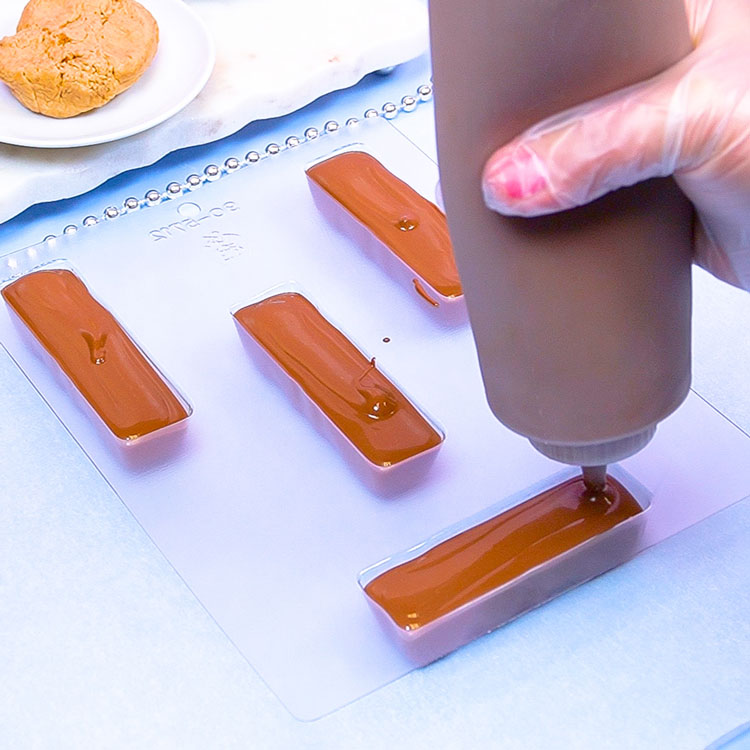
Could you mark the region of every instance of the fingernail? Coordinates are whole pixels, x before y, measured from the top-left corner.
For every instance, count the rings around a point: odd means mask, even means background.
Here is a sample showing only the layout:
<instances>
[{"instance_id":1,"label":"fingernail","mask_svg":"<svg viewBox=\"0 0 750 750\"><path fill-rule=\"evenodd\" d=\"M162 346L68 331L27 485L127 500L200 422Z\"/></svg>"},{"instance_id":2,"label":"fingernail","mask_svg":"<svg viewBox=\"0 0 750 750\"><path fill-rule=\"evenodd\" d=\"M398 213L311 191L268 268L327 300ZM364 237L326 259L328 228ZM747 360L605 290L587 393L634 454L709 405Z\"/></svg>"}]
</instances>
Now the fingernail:
<instances>
[{"instance_id":1,"label":"fingernail","mask_svg":"<svg viewBox=\"0 0 750 750\"><path fill-rule=\"evenodd\" d=\"M516 147L510 155L498 156L487 164L483 178L483 188L486 205L497 211L512 210L515 204L532 197L542 191L546 186L546 181L543 175L539 172L533 153L522 147Z\"/></svg>"}]
</instances>

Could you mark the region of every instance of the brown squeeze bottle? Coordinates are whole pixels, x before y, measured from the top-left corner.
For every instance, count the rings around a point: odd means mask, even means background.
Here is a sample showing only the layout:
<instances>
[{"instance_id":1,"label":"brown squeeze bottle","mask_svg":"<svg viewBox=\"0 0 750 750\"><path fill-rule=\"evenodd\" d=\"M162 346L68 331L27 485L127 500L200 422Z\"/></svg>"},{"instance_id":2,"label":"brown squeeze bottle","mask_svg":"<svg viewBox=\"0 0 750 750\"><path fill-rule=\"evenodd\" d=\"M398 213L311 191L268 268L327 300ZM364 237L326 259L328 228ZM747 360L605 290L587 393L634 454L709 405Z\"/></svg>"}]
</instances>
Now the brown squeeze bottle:
<instances>
[{"instance_id":1,"label":"brown squeeze bottle","mask_svg":"<svg viewBox=\"0 0 750 750\"><path fill-rule=\"evenodd\" d=\"M634 454L652 438L657 423L678 407L688 392L690 377L691 258L692 207L670 178L651 180L606 196L585 207L535 219L502 217L485 207L480 183L484 164L493 151L539 120L590 99L657 74L692 50L682 0L430 0L431 37L441 186L454 249L465 292L488 401L495 415L509 428L529 438L539 451L559 461L591 468L583 473L603 479L606 464Z\"/></svg>"}]
</instances>

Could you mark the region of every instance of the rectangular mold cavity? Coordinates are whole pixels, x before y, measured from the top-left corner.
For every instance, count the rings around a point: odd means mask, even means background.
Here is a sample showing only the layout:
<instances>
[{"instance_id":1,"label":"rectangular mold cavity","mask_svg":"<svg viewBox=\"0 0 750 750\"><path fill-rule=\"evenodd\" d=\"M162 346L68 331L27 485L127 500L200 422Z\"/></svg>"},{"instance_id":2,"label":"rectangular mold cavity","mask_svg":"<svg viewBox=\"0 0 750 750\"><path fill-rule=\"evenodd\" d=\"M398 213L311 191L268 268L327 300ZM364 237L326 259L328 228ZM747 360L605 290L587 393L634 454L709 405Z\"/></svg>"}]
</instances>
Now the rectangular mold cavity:
<instances>
[{"instance_id":1,"label":"rectangular mold cavity","mask_svg":"<svg viewBox=\"0 0 750 750\"><path fill-rule=\"evenodd\" d=\"M408 465L416 478L429 464L444 440L444 432L417 407L403 391L335 325L324 316L295 283L289 283L267 292L248 304L234 309L233 316L244 336L253 346L250 351L261 370L282 386L296 406L317 424L335 444L348 446L355 451L358 463L363 459L380 477Z\"/></svg>"},{"instance_id":2,"label":"rectangular mold cavity","mask_svg":"<svg viewBox=\"0 0 750 750\"><path fill-rule=\"evenodd\" d=\"M60 262L52 262L7 282L0 292L11 310L27 343L40 352L51 368L63 375L66 388L75 398L82 399L121 444L130 446L182 428L192 412L191 406L144 352L110 311L91 294L84 282L71 266Z\"/></svg>"},{"instance_id":3,"label":"rectangular mold cavity","mask_svg":"<svg viewBox=\"0 0 750 750\"><path fill-rule=\"evenodd\" d=\"M416 292L435 307L448 308L451 315L459 315L465 308L458 270L456 266L445 216L442 210L392 173L377 158L354 145L309 165L306 171L316 205L331 223L354 240L364 252L384 266L386 272L413 286Z\"/></svg>"},{"instance_id":4,"label":"rectangular mold cavity","mask_svg":"<svg viewBox=\"0 0 750 750\"><path fill-rule=\"evenodd\" d=\"M570 589L630 559L636 552L650 506L650 493L619 467L610 467L609 499L594 498L585 490L579 470L562 472L506 501L442 531L422 543L367 568L359 575L359 584L382 626L416 665L425 665Z\"/></svg>"}]
</instances>

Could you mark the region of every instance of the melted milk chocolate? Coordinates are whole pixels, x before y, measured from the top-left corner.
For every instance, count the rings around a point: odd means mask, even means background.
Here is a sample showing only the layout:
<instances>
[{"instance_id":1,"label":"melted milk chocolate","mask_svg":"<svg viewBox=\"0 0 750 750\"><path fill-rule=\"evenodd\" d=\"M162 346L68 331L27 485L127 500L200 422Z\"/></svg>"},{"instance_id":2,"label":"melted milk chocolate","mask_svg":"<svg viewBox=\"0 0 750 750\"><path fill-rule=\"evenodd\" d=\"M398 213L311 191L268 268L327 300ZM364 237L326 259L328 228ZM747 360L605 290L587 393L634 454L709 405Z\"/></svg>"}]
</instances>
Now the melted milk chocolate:
<instances>
[{"instance_id":1,"label":"melted milk chocolate","mask_svg":"<svg viewBox=\"0 0 750 750\"><path fill-rule=\"evenodd\" d=\"M83 282L69 270L55 269L32 272L11 283L2 290L3 297L40 342L115 436L124 440L134 439L185 419L189 414L183 404L110 313L92 297Z\"/></svg>"},{"instance_id":2,"label":"melted milk chocolate","mask_svg":"<svg viewBox=\"0 0 750 750\"><path fill-rule=\"evenodd\" d=\"M307 169L307 176L331 196L439 294L447 299L462 296L461 284L453 253L445 217L441 210L387 170L382 164L369 154L357 151L346 151Z\"/></svg>"},{"instance_id":3,"label":"melted milk chocolate","mask_svg":"<svg viewBox=\"0 0 750 750\"><path fill-rule=\"evenodd\" d=\"M280 293L239 310L233 314L243 327L271 356L364 456L374 464L385 467L395 464L436 446L442 442L442 437L420 414L404 395L376 368L374 360L368 360L342 333L329 323L305 297L297 293Z\"/></svg>"},{"instance_id":4,"label":"melted milk chocolate","mask_svg":"<svg viewBox=\"0 0 750 750\"><path fill-rule=\"evenodd\" d=\"M641 506L621 484L609 477L606 492L594 494L587 490L581 478L572 479L445 541L412 560L393 568L378 576L365 587L366 593L387 612L397 626L411 631L435 620L495 589L531 569L556 557L585 541L602 533L643 510Z\"/></svg>"}]
</instances>

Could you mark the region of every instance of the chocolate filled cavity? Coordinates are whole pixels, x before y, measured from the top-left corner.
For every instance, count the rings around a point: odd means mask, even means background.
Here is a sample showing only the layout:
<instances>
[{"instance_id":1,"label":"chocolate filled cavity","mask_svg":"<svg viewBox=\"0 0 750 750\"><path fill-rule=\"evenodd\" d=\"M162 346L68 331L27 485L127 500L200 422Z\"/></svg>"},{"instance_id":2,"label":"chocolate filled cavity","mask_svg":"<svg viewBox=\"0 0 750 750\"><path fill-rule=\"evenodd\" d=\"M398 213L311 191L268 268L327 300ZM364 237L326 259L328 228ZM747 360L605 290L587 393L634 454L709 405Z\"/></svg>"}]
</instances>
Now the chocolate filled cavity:
<instances>
[{"instance_id":1,"label":"chocolate filled cavity","mask_svg":"<svg viewBox=\"0 0 750 750\"><path fill-rule=\"evenodd\" d=\"M7 285L1 292L5 300L64 372L79 392L118 439L133 440L184 420L190 414L185 405L107 309L94 299L83 282L71 271L64 269L50 269L30 273Z\"/></svg>"},{"instance_id":2,"label":"chocolate filled cavity","mask_svg":"<svg viewBox=\"0 0 750 750\"><path fill-rule=\"evenodd\" d=\"M346 151L306 169L308 177L336 201L438 294L447 299L459 298L463 293L444 214L440 209L394 175L372 156L360 151Z\"/></svg>"},{"instance_id":3,"label":"chocolate filled cavity","mask_svg":"<svg viewBox=\"0 0 750 750\"><path fill-rule=\"evenodd\" d=\"M628 490L614 478L609 476L605 492L595 493L587 490L581 478L574 478L545 491L530 499L433 547L417 557L383 572L365 586L366 594L383 609L397 627L405 631L414 631L445 616L587 541L608 531L629 518L642 512L643 508Z\"/></svg>"},{"instance_id":4,"label":"chocolate filled cavity","mask_svg":"<svg viewBox=\"0 0 750 750\"><path fill-rule=\"evenodd\" d=\"M284 292L237 310L233 315L239 323L293 380L360 452L364 457L377 466L388 468L440 445L443 439L395 385L377 369L374 359L369 360L302 295L295 292Z\"/></svg>"}]
</instances>

